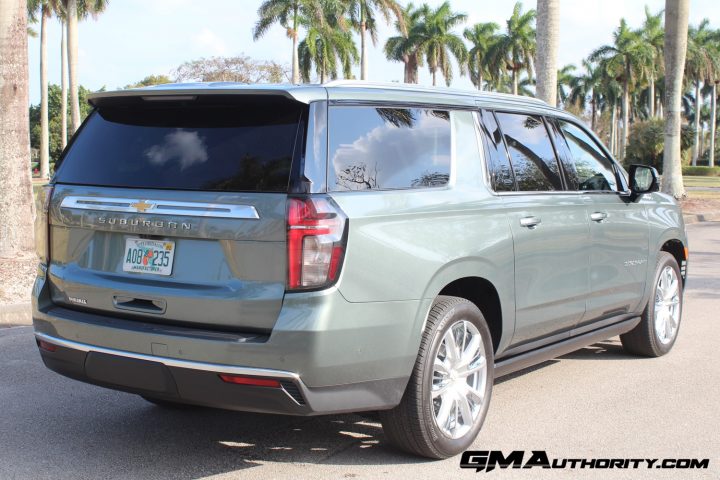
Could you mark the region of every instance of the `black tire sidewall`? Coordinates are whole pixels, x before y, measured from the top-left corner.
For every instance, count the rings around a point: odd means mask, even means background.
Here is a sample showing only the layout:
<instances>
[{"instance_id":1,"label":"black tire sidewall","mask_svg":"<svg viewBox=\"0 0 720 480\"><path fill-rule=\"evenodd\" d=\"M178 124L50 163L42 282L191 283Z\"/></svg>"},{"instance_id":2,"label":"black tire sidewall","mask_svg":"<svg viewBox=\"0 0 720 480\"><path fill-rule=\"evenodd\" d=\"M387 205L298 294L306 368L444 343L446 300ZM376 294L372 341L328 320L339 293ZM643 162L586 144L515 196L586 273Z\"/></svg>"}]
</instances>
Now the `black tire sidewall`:
<instances>
[{"instance_id":1,"label":"black tire sidewall","mask_svg":"<svg viewBox=\"0 0 720 480\"><path fill-rule=\"evenodd\" d=\"M489 407L494 378L493 371L494 364L492 339L483 315L475 305L469 302L461 302L450 308L436 325L431 346L424 362L422 376L422 418L426 425L426 429L435 448L445 457L452 456L464 451L472 444L482 427ZM434 419L433 404L431 395L433 374L433 364L445 334L453 324L460 320L467 320L476 326L482 337L488 366L485 393L485 401L476 423L470 431L462 437L457 439L452 439L446 436L439 428Z\"/></svg>"}]
</instances>

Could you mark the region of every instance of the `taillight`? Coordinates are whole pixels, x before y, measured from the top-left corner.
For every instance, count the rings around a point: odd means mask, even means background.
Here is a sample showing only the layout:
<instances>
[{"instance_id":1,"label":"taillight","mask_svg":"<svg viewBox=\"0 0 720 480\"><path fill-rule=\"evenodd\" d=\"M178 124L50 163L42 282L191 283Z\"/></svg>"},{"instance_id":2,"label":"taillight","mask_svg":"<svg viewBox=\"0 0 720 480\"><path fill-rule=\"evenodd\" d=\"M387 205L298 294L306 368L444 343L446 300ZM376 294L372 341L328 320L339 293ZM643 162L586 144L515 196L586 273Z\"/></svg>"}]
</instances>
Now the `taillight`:
<instances>
[{"instance_id":1,"label":"taillight","mask_svg":"<svg viewBox=\"0 0 720 480\"><path fill-rule=\"evenodd\" d=\"M53 185L45 185L40 188L37 196L36 205L35 234L35 242L37 254L41 263L46 264L49 258L49 228L48 215L53 189Z\"/></svg>"},{"instance_id":2,"label":"taillight","mask_svg":"<svg viewBox=\"0 0 720 480\"><path fill-rule=\"evenodd\" d=\"M299 198L289 198L287 211L288 233L288 290L316 289L328 286L334 283L339 276L345 251L345 230L347 219L343 212L330 198L321 196Z\"/></svg>"}]
</instances>

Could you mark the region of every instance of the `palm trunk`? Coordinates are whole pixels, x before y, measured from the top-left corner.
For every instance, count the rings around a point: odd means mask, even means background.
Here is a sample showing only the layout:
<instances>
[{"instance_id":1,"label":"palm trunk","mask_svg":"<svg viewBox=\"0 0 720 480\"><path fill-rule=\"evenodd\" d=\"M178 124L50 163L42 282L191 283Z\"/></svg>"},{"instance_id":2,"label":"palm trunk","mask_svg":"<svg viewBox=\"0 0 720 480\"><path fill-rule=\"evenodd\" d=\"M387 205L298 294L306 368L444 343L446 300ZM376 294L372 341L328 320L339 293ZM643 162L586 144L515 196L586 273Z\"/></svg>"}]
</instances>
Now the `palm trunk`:
<instances>
[{"instance_id":1,"label":"palm trunk","mask_svg":"<svg viewBox=\"0 0 720 480\"><path fill-rule=\"evenodd\" d=\"M557 59L559 43L559 0L537 0L537 27L536 80L536 96L550 105L558 103L557 72Z\"/></svg>"},{"instance_id":2,"label":"palm trunk","mask_svg":"<svg viewBox=\"0 0 720 480\"><path fill-rule=\"evenodd\" d=\"M478 83L477 87L479 91L483 91L483 77L482 60L481 56L478 54L477 62L478 70Z\"/></svg>"},{"instance_id":3,"label":"palm trunk","mask_svg":"<svg viewBox=\"0 0 720 480\"><path fill-rule=\"evenodd\" d=\"M712 92L711 114L710 129L710 141L709 162L709 166L714 167L715 146L715 142L717 117L717 82L714 82Z\"/></svg>"},{"instance_id":4,"label":"palm trunk","mask_svg":"<svg viewBox=\"0 0 720 480\"><path fill-rule=\"evenodd\" d=\"M361 5L360 10L360 28L361 50L361 80L367 80L368 76L367 51L366 48L366 31L367 27L364 14L364 11Z\"/></svg>"},{"instance_id":5,"label":"palm trunk","mask_svg":"<svg viewBox=\"0 0 720 480\"><path fill-rule=\"evenodd\" d=\"M681 102L683 91L683 76L686 57L688 34L689 0L665 0L665 28L664 55L666 75L665 80L665 89L666 101L662 190L677 199L686 197L683 181L681 166L681 121L682 107Z\"/></svg>"},{"instance_id":6,"label":"palm trunk","mask_svg":"<svg viewBox=\"0 0 720 480\"><path fill-rule=\"evenodd\" d=\"M77 0L67 0L67 41L69 74L69 78L72 133L75 133L81 124L79 102L78 67L78 23Z\"/></svg>"},{"instance_id":7,"label":"palm trunk","mask_svg":"<svg viewBox=\"0 0 720 480\"><path fill-rule=\"evenodd\" d=\"M593 132L596 132L596 116L597 118L596 109L596 102L595 97L593 92L593 96L591 98L591 128Z\"/></svg>"},{"instance_id":8,"label":"palm trunk","mask_svg":"<svg viewBox=\"0 0 720 480\"><path fill-rule=\"evenodd\" d=\"M47 68L47 20L50 14L48 5L44 4L41 9L40 42L40 73L41 95L41 103L40 122L41 126L40 147L40 177L44 179L49 179L49 130L48 107L48 91Z\"/></svg>"},{"instance_id":9,"label":"palm trunk","mask_svg":"<svg viewBox=\"0 0 720 480\"><path fill-rule=\"evenodd\" d=\"M292 84L300 84L299 62L298 41L298 17L297 4L294 9L293 18L292 47L293 48L292 55Z\"/></svg>"},{"instance_id":10,"label":"palm trunk","mask_svg":"<svg viewBox=\"0 0 720 480\"><path fill-rule=\"evenodd\" d=\"M702 101L700 93L700 80L697 80L695 84L695 122L694 120L695 133L693 149L692 154L692 165L696 167L699 154L700 130L700 123L701 105Z\"/></svg>"},{"instance_id":11,"label":"palm trunk","mask_svg":"<svg viewBox=\"0 0 720 480\"><path fill-rule=\"evenodd\" d=\"M658 102L657 113L657 118L662 118L664 117L663 108L663 102L661 101Z\"/></svg>"},{"instance_id":12,"label":"palm trunk","mask_svg":"<svg viewBox=\"0 0 720 480\"><path fill-rule=\"evenodd\" d=\"M651 73L650 77L649 98L649 117L654 119L655 115L655 83L654 74Z\"/></svg>"},{"instance_id":13,"label":"palm trunk","mask_svg":"<svg viewBox=\"0 0 720 480\"><path fill-rule=\"evenodd\" d=\"M610 144L610 149L613 156L617 157L617 113L616 115L617 109L614 102L612 106L611 121Z\"/></svg>"},{"instance_id":14,"label":"palm trunk","mask_svg":"<svg viewBox=\"0 0 720 480\"><path fill-rule=\"evenodd\" d=\"M432 69L432 85L435 86L436 86L436 69Z\"/></svg>"},{"instance_id":15,"label":"palm trunk","mask_svg":"<svg viewBox=\"0 0 720 480\"><path fill-rule=\"evenodd\" d=\"M513 68L512 72L512 86L513 90L512 90L514 95L518 95L518 73L517 69Z\"/></svg>"},{"instance_id":16,"label":"palm trunk","mask_svg":"<svg viewBox=\"0 0 720 480\"><path fill-rule=\"evenodd\" d=\"M34 250L33 227L34 211L32 197L31 177L28 163L30 156L29 129L29 111L27 17L27 6L25 0L0 0L0 186L0 258L12 259L29 257ZM11 277L2 281L14 282L19 279Z\"/></svg>"},{"instance_id":17,"label":"palm trunk","mask_svg":"<svg viewBox=\"0 0 720 480\"><path fill-rule=\"evenodd\" d=\"M68 98L67 75L67 65L68 61L66 35L66 24L62 19L60 20L61 26L61 146L64 150L67 144L68 119L67 110Z\"/></svg>"},{"instance_id":18,"label":"palm trunk","mask_svg":"<svg viewBox=\"0 0 720 480\"><path fill-rule=\"evenodd\" d=\"M629 134L629 111L630 107L629 96L629 69L626 69L625 80L624 78L623 89L622 114L623 133L620 144L619 157L620 159L624 160Z\"/></svg>"}]
</instances>

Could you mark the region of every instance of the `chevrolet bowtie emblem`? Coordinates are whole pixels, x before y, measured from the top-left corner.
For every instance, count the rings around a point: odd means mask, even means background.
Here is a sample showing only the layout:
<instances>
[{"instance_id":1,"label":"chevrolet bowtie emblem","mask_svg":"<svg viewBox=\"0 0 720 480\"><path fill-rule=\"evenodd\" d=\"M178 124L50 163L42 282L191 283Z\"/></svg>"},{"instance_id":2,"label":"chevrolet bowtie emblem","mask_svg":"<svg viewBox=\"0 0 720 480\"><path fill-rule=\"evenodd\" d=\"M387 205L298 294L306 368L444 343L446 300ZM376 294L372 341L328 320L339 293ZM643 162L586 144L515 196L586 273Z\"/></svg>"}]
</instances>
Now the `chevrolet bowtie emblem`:
<instances>
[{"instance_id":1,"label":"chevrolet bowtie emblem","mask_svg":"<svg viewBox=\"0 0 720 480\"><path fill-rule=\"evenodd\" d=\"M138 212L143 213L148 210L154 207L156 205L149 203L148 203L143 200L140 200L142 201L136 203L130 204L130 207L135 208Z\"/></svg>"}]
</instances>

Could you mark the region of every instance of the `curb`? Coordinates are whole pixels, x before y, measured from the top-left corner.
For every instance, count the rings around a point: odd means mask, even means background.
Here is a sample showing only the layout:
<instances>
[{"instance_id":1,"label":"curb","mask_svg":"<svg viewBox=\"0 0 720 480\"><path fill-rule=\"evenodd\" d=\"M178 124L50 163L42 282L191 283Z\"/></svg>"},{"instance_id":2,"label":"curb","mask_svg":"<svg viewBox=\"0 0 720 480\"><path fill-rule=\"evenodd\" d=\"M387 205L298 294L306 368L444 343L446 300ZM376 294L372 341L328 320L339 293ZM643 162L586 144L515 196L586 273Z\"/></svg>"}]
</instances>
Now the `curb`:
<instances>
[{"instance_id":1,"label":"curb","mask_svg":"<svg viewBox=\"0 0 720 480\"><path fill-rule=\"evenodd\" d=\"M32 325L31 304L29 302L24 303L5 305L0 305L0 327L23 325Z\"/></svg>"},{"instance_id":2,"label":"curb","mask_svg":"<svg viewBox=\"0 0 720 480\"><path fill-rule=\"evenodd\" d=\"M692 224L696 223L707 222L720 221L720 213L709 213L705 214L683 214L684 224Z\"/></svg>"}]
</instances>

